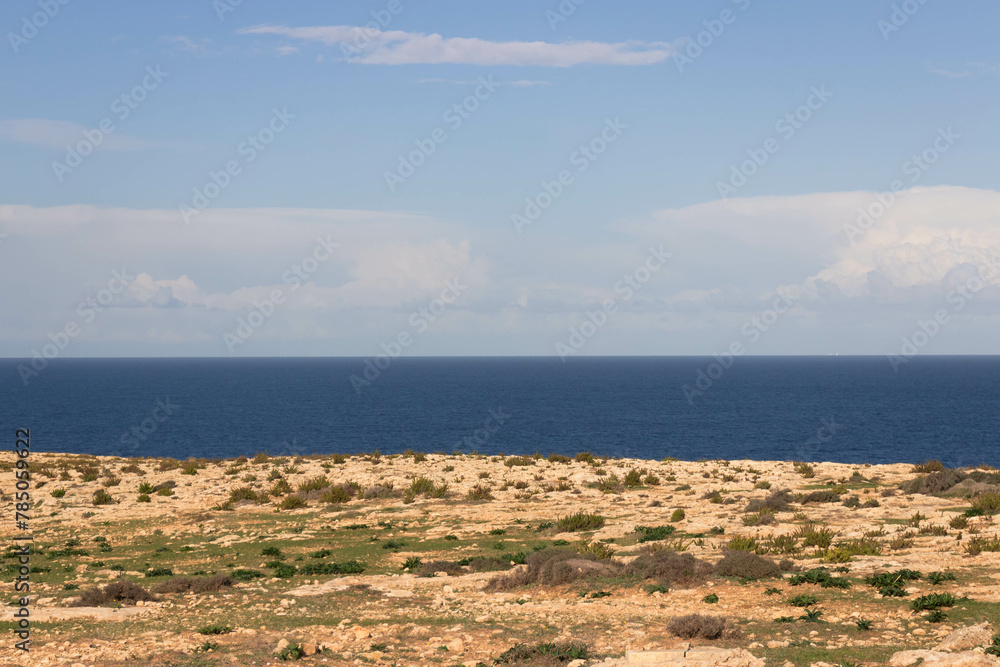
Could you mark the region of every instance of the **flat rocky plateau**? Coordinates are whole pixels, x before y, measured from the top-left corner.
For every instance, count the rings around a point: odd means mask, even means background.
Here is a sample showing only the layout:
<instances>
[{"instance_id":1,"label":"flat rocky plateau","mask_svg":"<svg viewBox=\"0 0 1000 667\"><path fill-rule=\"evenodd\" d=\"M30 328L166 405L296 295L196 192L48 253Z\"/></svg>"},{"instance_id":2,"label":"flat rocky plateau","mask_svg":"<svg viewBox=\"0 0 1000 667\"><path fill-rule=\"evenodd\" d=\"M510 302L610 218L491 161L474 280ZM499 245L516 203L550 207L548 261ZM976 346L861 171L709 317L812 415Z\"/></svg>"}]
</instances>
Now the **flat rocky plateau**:
<instances>
[{"instance_id":1,"label":"flat rocky plateau","mask_svg":"<svg viewBox=\"0 0 1000 667\"><path fill-rule=\"evenodd\" d=\"M992 469L939 470L939 465L862 465L751 461L698 461L428 454L278 457L180 461L31 453L31 653L15 651L12 616L4 617L0 665L193 665L338 664L467 666L669 664L704 665L1000 665L989 652L1000 618L999 484ZM0 454L6 538L27 534L13 529L14 454ZM10 548L2 555L11 605L17 560Z\"/></svg>"}]
</instances>

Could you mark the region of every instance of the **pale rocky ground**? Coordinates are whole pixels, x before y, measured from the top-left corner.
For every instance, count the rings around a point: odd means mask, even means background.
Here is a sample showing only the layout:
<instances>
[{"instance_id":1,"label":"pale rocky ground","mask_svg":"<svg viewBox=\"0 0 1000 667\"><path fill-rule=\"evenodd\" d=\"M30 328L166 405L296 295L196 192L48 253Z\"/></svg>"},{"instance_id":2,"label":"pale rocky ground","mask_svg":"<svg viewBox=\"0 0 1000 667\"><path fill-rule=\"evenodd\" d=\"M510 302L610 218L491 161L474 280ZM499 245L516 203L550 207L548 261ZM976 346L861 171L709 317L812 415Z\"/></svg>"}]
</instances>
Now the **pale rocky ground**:
<instances>
[{"instance_id":1,"label":"pale rocky ground","mask_svg":"<svg viewBox=\"0 0 1000 667\"><path fill-rule=\"evenodd\" d=\"M178 468L160 470L160 461L33 453L33 500L31 527L37 542L50 552L74 538L89 555L51 558L36 553L31 566L52 568L32 577L32 650L28 661L13 651L9 621L0 664L115 666L144 662L152 665L279 664L273 653L282 641L320 652L301 659L304 664L486 665L516 643L580 641L588 645L592 664L824 664L976 664L1000 664L982 651L1000 621L1000 552L965 553L970 533L947 527L968 500L881 493L917 476L909 464L875 466L814 463L815 476L806 479L790 462L606 460L598 468L585 462L532 461L532 466L505 466L503 457L427 455L425 459L354 456L337 465L328 457L205 462L190 476ZM483 588L496 572L424 577L402 570L403 561L416 555L426 561L512 553L555 541L614 540L615 557L625 562L640 552L635 526L674 525L690 555L714 563L734 535L766 537L793 532L808 520L836 530L835 543L883 528L881 556L857 556L843 565L854 586L845 591L788 585L780 579L746 583L714 577L697 588L648 593L642 582L604 581L486 593ZM80 591L117 579L116 563L139 585L152 586L166 578L144 579L146 567L170 567L175 575L252 568L268 574L261 548L278 545L290 565L357 559L367 566L364 574L260 578L214 594L164 594L157 601L120 609L65 607ZM277 497L262 504L238 503L232 512L219 509L236 486L270 490L278 473L294 487L321 474L336 484L354 480L362 489L390 484L404 492L417 476L448 485L447 497L355 499L343 504L322 503L313 491L304 509L276 510ZM845 494L879 501L879 507L850 509L838 503L795 505L771 526L744 526L746 501L768 495L757 483L801 493L849 478L856 472L874 482ZM740 639L686 641L670 635L666 623L687 612L730 616L744 633ZM860 580L867 574L901 568L955 573L957 580L935 587L925 579L908 583L909 597L884 599ZM910 600L933 591L965 596L942 623L931 624L908 608ZM594 487L600 470L622 477L633 468L654 474L659 482L608 494ZM602 529L585 533L556 533L537 526L581 511L605 516ZM803 592L819 597L823 623L775 623L773 619L802 613L785 600ZM920 525L946 527L947 535L916 535L912 546L893 551L888 544L915 513L928 517ZM969 645L945 645L949 662L932 653L951 633L983 621L991 624ZM139 483L158 484L170 480L177 484L171 497L152 494L150 503L137 503ZM12 508L13 455L4 452L0 459L5 508ZM997 535L997 525L987 516L969 519L980 537ZM470 502L465 496L476 485L490 485L494 500ZM828 566L805 549L794 557L800 569ZM206 636L196 630L211 623L227 624L233 632ZM93 492L106 487L116 504L93 506ZM83 482L79 468L97 467L99 479ZM732 503L713 503L702 497L716 489ZM99 552L94 537L105 536L113 551ZM860 633L854 620L872 619L874 629ZM309 558L320 547L332 550L327 560ZM392 551L380 547L392 539L405 545ZM596 599L579 595L600 590L612 595ZM671 513L679 507L686 518L671 524ZM144 474L120 470L132 461ZM711 592L719 596L717 605L702 602ZM103 487L110 472L120 483ZM2 529L9 538L13 521L7 519ZM51 497L52 489L66 489L63 498ZM626 651L668 651L650 656Z\"/></svg>"}]
</instances>

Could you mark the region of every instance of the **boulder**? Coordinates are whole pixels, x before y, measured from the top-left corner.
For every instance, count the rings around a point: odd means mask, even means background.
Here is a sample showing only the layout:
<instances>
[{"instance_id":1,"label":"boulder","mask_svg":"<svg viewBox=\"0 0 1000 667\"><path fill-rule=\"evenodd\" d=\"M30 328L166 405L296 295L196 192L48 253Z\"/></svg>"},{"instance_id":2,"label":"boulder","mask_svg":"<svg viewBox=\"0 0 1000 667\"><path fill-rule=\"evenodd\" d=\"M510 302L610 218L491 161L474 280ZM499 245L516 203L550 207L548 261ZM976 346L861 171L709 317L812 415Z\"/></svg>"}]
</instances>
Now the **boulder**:
<instances>
[{"instance_id":1,"label":"boulder","mask_svg":"<svg viewBox=\"0 0 1000 667\"><path fill-rule=\"evenodd\" d=\"M934 647L934 651L961 651L987 645L991 642L993 634L992 628L987 621L980 624L959 628L950 633L941 643Z\"/></svg>"},{"instance_id":2,"label":"boulder","mask_svg":"<svg viewBox=\"0 0 1000 667\"><path fill-rule=\"evenodd\" d=\"M1000 658L987 655L983 652L969 651L958 653L924 650L915 650L895 653L890 659L889 663L890 667L908 667L919 664L931 667L1000 667Z\"/></svg>"}]
</instances>

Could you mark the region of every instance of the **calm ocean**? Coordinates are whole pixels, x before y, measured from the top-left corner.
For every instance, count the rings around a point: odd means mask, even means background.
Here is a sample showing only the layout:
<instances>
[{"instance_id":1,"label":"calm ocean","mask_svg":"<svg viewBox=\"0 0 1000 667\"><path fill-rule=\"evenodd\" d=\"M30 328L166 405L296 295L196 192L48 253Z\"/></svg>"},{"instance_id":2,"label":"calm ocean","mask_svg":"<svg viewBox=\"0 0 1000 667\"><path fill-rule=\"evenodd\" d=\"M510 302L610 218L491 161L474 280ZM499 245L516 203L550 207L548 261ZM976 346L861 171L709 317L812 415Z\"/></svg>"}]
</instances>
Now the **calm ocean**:
<instances>
[{"instance_id":1,"label":"calm ocean","mask_svg":"<svg viewBox=\"0 0 1000 667\"><path fill-rule=\"evenodd\" d=\"M574 454L585 449L601 455L662 459L735 458L854 462L914 462L935 457L950 465L1000 464L1000 357L916 357L895 372L885 357L743 357L724 370L707 357L545 359L541 358L397 358L368 384L352 383L351 376L365 377L363 359L56 359L25 385L17 370L20 360L0 360L0 425L13 446L15 428L30 428L34 450L134 456L231 458L266 450L273 454L438 451Z\"/></svg>"}]
</instances>

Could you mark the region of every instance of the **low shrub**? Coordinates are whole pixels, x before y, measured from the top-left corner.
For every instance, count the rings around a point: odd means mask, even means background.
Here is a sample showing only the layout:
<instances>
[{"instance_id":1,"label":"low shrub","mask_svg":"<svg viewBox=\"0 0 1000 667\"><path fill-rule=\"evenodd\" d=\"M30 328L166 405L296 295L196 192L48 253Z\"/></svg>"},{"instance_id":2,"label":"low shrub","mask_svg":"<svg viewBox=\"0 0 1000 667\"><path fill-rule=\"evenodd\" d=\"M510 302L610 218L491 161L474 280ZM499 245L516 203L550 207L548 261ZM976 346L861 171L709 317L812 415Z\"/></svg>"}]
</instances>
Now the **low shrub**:
<instances>
[{"instance_id":1,"label":"low shrub","mask_svg":"<svg viewBox=\"0 0 1000 667\"><path fill-rule=\"evenodd\" d=\"M319 491L327 488L331 486L331 482L324 476L318 476L307 480L299 484L298 489L299 493L306 493L312 491Z\"/></svg>"},{"instance_id":2,"label":"low shrub","mask_svg":"<svg viewBox=\"0 0 1000 667\"><path fill-rule=\"evenodd\" d=\"M974 556L984 552L996 552L1000 551L1000 537L994 537L990 538L975 536L968 541L965 545L965 549L968 554Z\"/></svg>"},{"instance_id":3,"label":"low shrub","mask_svg":"<svg viewBox=\"0 0 1000 667\"><path fill-rule=\"evenodd\" d=\"M577 545L576 549L577 553L584 555L592 555L600 560L610 559L615 555L615 550L607 544L600 542L583 541Z\"/></svg>"},{"instance_id":4,"label":"low shrub","mask_svg":"<svg viewBox=\"0 0 1000 667\"><path fill-rule=\"evenodd\" d=\"M790 598L787 601L789 605L799 607L808 607L818 603L818 599L815 595L809 594L801 594Z\"/></svg>"},{"instance_id":5,"label":"low shrub","mask_svg":"<svg viewBox=\"0 0 1000 667\"><path fill-rule=\"evenodd\" d=\"M533 647L523 644L518 644L505 651L492 661L492 665L506 665L510 667L521 667L536 666L547 667L565 664L577 660L585 660L590 657L586 645L579 643L541 643Z\"/></svg>"},{"instance_id":6,"label":"low shrub","mask_svg":"<svg viewBox=\"0 0 1000 667\"><path fill-rule=\"evenodd\" d=\"M492 495L490 487L488 486L478 484L471 489L470 489L466 495L466 499L472 501L480 501L493 500L494 496Z\"/></svg>"},{"instance_id":7,"label":"low shrub","mask_svg":"<svg viewBox=\"0 0 1000 667\"><path fill-rule=\"evenodd\" d=\"M673 511L670 518L670 522L677 522L681 521L685 519L685 510L678 508Z\"/></svg>"},{"instance_id":8,"label":"low shrub","mask_svg":"<svg viewBox=\"0 0 1000 667\"><path fill-rule=\"evenodd\" d=\"M83 607L112 606L117 605L133 605L139 601L155 601L156 597L145 589L128 579L122 578L102 588L98 587L85 591L78 600L70 606Z\"/></svg>"},{"instance_id":9,"label":"low shrub","mask_svg":"<svg viewBox=\"0 0 1000 667\"><path fill-rule=\"evenodd\" d=\"M914 473L931 473L945 470L945 467L941 461L933 459L929 459L920 464L915 464L911 470Z\"/></svg>"},{"instance_id":10,"label":"low shrub","mask_svg":"<svg viewBox=\"0 0 1000 667\"><path fill-rule=\"evenodd\" d=\"M839 588L843 589L850 588L851 584L850 580L844 578L832 576L826 568L814 568L807 571L792 576L789 580L790 585L800 585L806 583L818 585L824 588Z\"/></svg>"},{"instance_id":11,"label":"low shrub","mask_svg":"<svg viewBox=\"0 0 1000 667\"><path fill-rule=\"evenodd\" d=\"M790 504L793 500L791 493L785 489L774 491L764 498L751 500L743 510L747 513L752 513L759 512L763 510L769 510L774 513L790 511Z\"/></svg>"},{"instance_id":12,"label":"low shrub","mask_svg":"<svg viewBox=\"0 0 1000 667\"><path fill-rule=\"evenodd\" d=\"M782 555L795 554L800 550L798 546L797 539L792 535L784 534L782 535L775 535L768 538L758 545L756 551L766 553L780 554Z\"/></svg>"},{"instance_id":13,"label":"low shrub","mask_svg":"<svg viewBox=\"0 0 1000 667\"><path fill-rule=\"evenodd\" d=\"M302 497L295 495L289 495L284 498L279 505L280 509L291 510L303 508L308 506L308 502Z\"/></svg>"},{"instance_id":14,"label":"low shrub","mask_svg":"<svg viewBox=\"0 0 1000 667\"><path fill-rule=\"evenodd\" d=\"M202 593L214 592L234 586L234 579L228 575L217 574L209 577L176 577L160 584L153 588L153 593Z\"/></svg>"},{"instance_id":15,"label":"low shrub","mask_svg":"<svg viewBox=\"0 0 1000 667\"><path fill-rule=\"evenodd\" d=\"M987 492L976 496L972 501L972 507L983 512L984 515L993 515L1000 512L1000 493L994 492Z\"/></svg>"},{"instance_id":16,"label":"low shrub","mask_svg":"<svg viewBox=\"0 0 1000 667\"><path fill-rule=\"evenodd\" d=\"M934 593L919 597L911 602L911 609L916 612L924 610L935 610L944 607L951 607L955 605L957 601L951 593Z\"/></svg>"},{"instance_id":17,"label":"low shrub","mask_svg":"<svg viewBox=\"0 0 1000 667\"><path fill-rule=\"evenodd\" d=\"M683 639L696 639L713 640L723 638L727 639L738 638L742 635L729 619L723 617L695 614L688 615L672 618L667 625L667 630L674 635Z\"/></svg>"},{"instance_id":18,"label":"low shrub","mask_svg":"<svg viewBox=\"0 0 1000 667\"><path fill-rule=\"evenodd\" d=\"M743 579L764 579L780 576L782 571L778 564L773 560L759 556L751 551L725 549L723 558L716 564L716 571L717 575L736 577Z\"/></svg>"},{"instance_id":19,"label":"low shrub","mask_svg":"<svg viewBox=\"0 0 1000 667\"><path fill-rule=\"evenodd\" d=\"M754 537L748 536L734 536L726 545L727 549L734 551L744 551L755 552L758 548L758 542Z\"/></svg>"},{"instance_id":20,"label":"low shrub","mask_svg":"<svg viewBox=\"0 0 1000 667\"><path fill-rule=\"evenodd\" d=\"M243 486L231 489L228 500L228 502L234 504L247 501L252 502L258 502L258 495L250 486Z\"/></svg>"},{"instance_id":21,"label":"low shrub","mask_svg":"<svg viewBox=\"0 0 1000 667\"><path fill-rule=\"evenodd\" d=\"M197 630L198 633L204 635L220 635L227 634L232 632L232 628L229 625L213 624L211 625L203 626Z\"/></svg>"},{"instance_id":22,"label":"low shrub","mask_svg":"<svg viewBox=\"0 0 1000 667\"><path fill-rule=\"evenodd\" d=\"M822 527L817 528L814 524L808 524L797 529L793 536L802 539L803 546L808 547L816 547L820 549L827 549L831 544L833 539L836 535L836 532L830 528Z\"/></svg>"},{"instance_id":23,"label":"low shrub","mask_svg":"<svg viewBox=\"0 0 1000 667\"><path fill-rule=\"evenodd\" d=\"M935 470L929 470L930 474L902 483L899 488L906 494L915 494L932 495L944 493L966 479L967 475L958 471L942 468Z\"/></svg>"},{"instance_id":24,"label":"low shrub","mask_svg":"<svg viewBox=\"0 0 1000 667\"><path fill-rule=\"evenodd\" d=\"M605 525L605 518L601 515L579 512L579 513L560 518L555 524L559 532L574 532L598 530Z\"/></svg>"},{"instance_id":25,"label":"low shrub","mask_svg":"<svg viewBox=\"0 0 1000 667\"><path fill-rule=\"evenodd\" d=\"M508 458L504 461L504 465L509 468L516 466L531 466L535 465L535 461L531 457L521 456L513 456Z\"/></svg>"},{"instance_id":26,"label":"low shrub","mask_svg":"<svg viewBox=\"0 0 1000 667\"><path fill-rule=\"evenodd\" d=\"M742 521L745 526L755 526L770 525L775 523L775 514L773 510L767 509L764 509L750 514L746 514L742 517Z\"/></svg>"},{"instance_id":27,"label":"low shrub","mask_svg":"<svg viewBox=\"0 0 1000 667\"><path fill-rule=\"evenodd\" d=\"M164 567L155 567L157 568L152 568L146 571L145 576L147 578L152 578L164 576L173 576L173 572L172 569Z\"/></svg>"},{"instance_id":28,"label":"low shrub","mask_svg":"<svg viewBox=\"0 0 1000 667\"><path fill-rule=\"evenodd\" d=\"M710 563L695 558L692 554L663 549L658 551L643 553L624 567L623 575L644 580L653 579L671 586L673 588L689 588L698 586L706 581L715 569Z\"/></svg>"},{"instance_id":29,"label":"low shrub","mask_svg":"<svg viewBox=\"0 0 1000 667\"><path fill-rule=\"evenodd\" d=\"M561 548L548 548L531 554L526 557L526 569L495 577L487 584L485 591L501 591L529 585L554 586L582 579L612 576L622 568L614 561L602 560L591 554L580 554L575 549Z\"/></svg>"},{"instance_id":30,"label":"low shrub","mask_svg":"<svg viewBox=\"0 0 1000 667\"><path fill-rule=\"evenodd\" d=\"M675 526L670 525L653 527L643 526L636 526L635 532L640 534L638 541L640 543L663 540L675 532Z\"/></svg>"},{"instance_id":31,"label":"low shrub","mask_svg":"<svg viewBox=\"0 0 1000 667\"><path fill-rule=\"evenodd\" d=\"M93 495L92 504L96 506L114 504L116 503L115 499L108 492L103 489L96 490Z\"/></svg>"},{"instance_id":32,"label":"low shrub","mask_svg":"<svg viewBox=\"0 0 1000 667\"><path fill-rule=\"evenodd\" d=\"M815 491L798 498L801 504L818 503L831 503L840 501L840 496L833 491L825 490Z\"/></svg>"},{"instance_id":33,"label":"low shrub","mask_svg":"<svg viewBox=\"0 0 1000 667\"><path fill-rule=\"evenodd\" d=\"M337 575L360 574L364 572L365 568L363 564L355 560L340 563L332 562L310 563L303 566L298 570L304 575L310 576L323 575Z\"/></svg>"}]
</instances>

